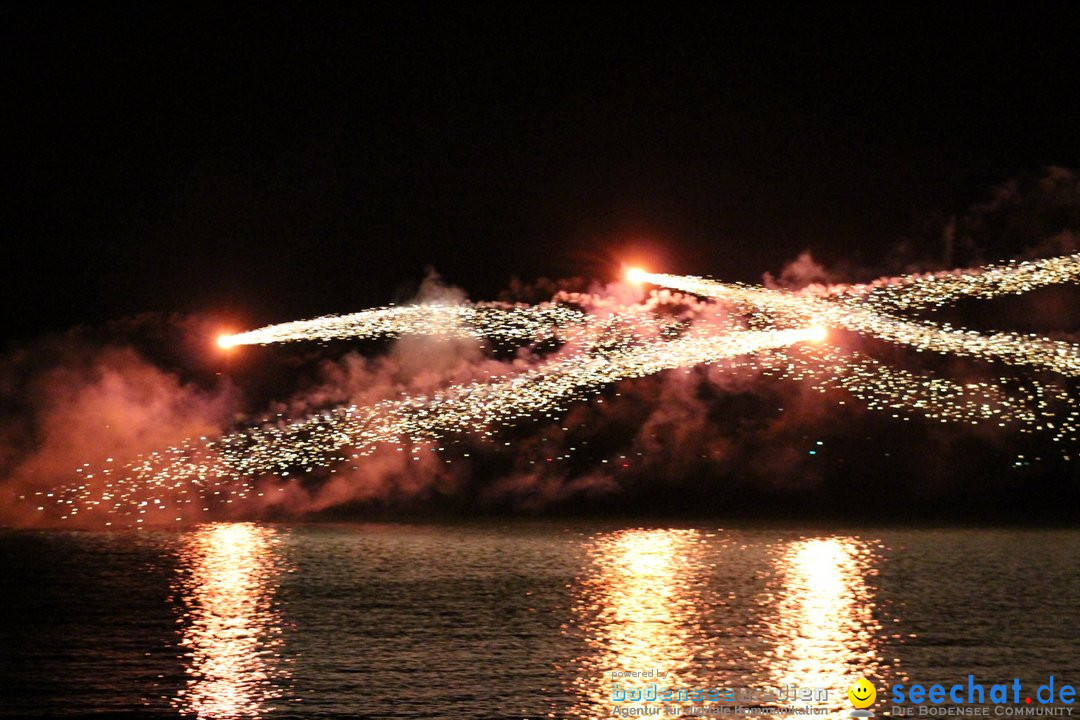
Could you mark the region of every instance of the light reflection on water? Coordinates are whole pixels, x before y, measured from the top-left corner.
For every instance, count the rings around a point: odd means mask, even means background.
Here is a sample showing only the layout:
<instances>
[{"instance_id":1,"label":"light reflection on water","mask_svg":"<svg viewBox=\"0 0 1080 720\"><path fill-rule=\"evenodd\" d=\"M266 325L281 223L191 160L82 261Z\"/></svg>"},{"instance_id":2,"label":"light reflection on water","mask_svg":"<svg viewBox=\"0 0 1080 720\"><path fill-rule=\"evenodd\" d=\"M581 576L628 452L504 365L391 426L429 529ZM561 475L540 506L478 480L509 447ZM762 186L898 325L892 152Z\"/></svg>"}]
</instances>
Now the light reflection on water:
<instances>
[{"instance_id":1,"label":"light reflection on water","mask_svg":"<svg viewBox=\"0 0 1080 720\"><path fill-rule=\"evenodd\" d=\"M671 686L774 687L797 675L843 676L839 690L864 671L878 688L877 717L888 716L890 684L1017 678L1032 691L1051 676L1074 684L1080 673L1080 530L882 529L862 539L837 528L620 530L611 525L547 523L526 526L362 525L263 528L249 525L208 526L181 533L0 532L0 594L10 611L0 614L0 717L249 717L274 718L420 717L457 719L611 717L611 670L656 665L673 673Z\"/></svg>"},{"instance_id":2,"label":"light reflection on water","mask_svg":"<svg viewBox=\"0 0 1080 720\"><path fill-rule=\"evenodd\" d=\"M572 683L576 699L570 713L572 717L593 717L605 707L610 711L613 685L640 687L656 681L660 687L700 686L702 679L694 660L705 639L698 617L700 605L696 592L702 582L703 565L700 561L703 539L698 530L632 529L594 536L586 547L591 563L579 581L573 610L591 652L579 660ZM665 678L611 678L612 671L647 671L657 669L667 672Z\"/></svg>"},{"instance_id":3,"label":"light reflection on water","mask_svg":"<svg viewBox=\"0 0 1080 720\"><path fill-rule=\"evenodd\" d=\"M172 703L183 714L207 720L221 718L257 718L269 712L269 703L280 696L289 679L289 672L281 657L283 625L275 599L280 575L284 569L277 530L250 523L217 523L201 526L182 537L176 586L182 636L179 644L185 649L186 683Z\"/></svg>"},{"instance_id":4,"label":"light reflection on water","mask_svg":"<svg viewBox=\"0 0 1080 720\"><path fill-rule=\"evenodd\" d=\"M644 688L655 682L658 688L752 688L762 693L742 699L741 705L813 704L832 711L846 708L846 688L860 674L873 678L881 665L878 650L881 627L875 616L874 595L865 578L876 573L874 546L856 538L840 536L771 541L742 545L726 542L722 531L716 535L688 529L632 529L594 535L586 541L588 564L576 582L572 614L588 651L573 663L569 691L573 697L570 716L585 719L611 713L613 688ZM763 555L769 559L756 587L723 587L721 578L732 576L730 566L741 567ZM808 703L788 697L782 690L794 683L800 688L827 687L829 700ZM702 701L625 702L624 708L644 705L667 707L703 705ZM665 670L665 677L613 678L612 671L646 671Z\"/></svg>"},{"instance_id":5,"label":"light reflection on water","mask_svg":"<svg viewBox=\"0 0 1080 720\"><path fill-rule=\"evenodd\" d=\"M829 702L809 703L838 710L847 706L846 689L858 676L875 677L880 667L879 647L882 627L875 617L875 599L866 578L877 573L872 545L852 537L821 537L794 541L786 544L776 561L777 581L775 592L762 596L766 609L772 607L772 621L763 626L772 647L765 664L773 683L779 686L796 684L800 687L822 687L829 689Z\"/></svg>"}]
</instances>

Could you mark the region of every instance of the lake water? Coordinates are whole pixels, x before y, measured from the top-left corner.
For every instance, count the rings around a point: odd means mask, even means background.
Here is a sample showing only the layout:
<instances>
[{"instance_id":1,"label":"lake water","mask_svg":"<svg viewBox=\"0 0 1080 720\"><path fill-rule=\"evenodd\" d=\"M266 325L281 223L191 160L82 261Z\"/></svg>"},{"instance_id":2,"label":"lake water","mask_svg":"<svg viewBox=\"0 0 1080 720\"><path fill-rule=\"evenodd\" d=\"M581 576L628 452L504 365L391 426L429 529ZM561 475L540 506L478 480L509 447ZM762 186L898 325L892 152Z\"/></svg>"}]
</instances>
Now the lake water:
<instances>
[{"instance_id":1,"label":"lake water","mask_svg":"<svg viewBox=\"0 0 1080 720\"><path fill-rule=\"evenodd\" d=\"M785 706L766 692L771 688L827 688L811 705L836 714L850 710L845 688L861 674L878 687L877 716L889 714L888 687L895 683L966 683L969 674L988 685L1020 679L1026 697L1053 675L1057 683L1080 683L1080 531L778 528L509 522L505 524L203 525L184 532L0 532L0 714L12 716L84 716L128 713L142 717L607 718L615 707L708 707L700 702L614 703L613 691L639 688L746 688L762 694L742 706ZM653 677L611 677L636 671Z\"/></svg>"}]
</instances>

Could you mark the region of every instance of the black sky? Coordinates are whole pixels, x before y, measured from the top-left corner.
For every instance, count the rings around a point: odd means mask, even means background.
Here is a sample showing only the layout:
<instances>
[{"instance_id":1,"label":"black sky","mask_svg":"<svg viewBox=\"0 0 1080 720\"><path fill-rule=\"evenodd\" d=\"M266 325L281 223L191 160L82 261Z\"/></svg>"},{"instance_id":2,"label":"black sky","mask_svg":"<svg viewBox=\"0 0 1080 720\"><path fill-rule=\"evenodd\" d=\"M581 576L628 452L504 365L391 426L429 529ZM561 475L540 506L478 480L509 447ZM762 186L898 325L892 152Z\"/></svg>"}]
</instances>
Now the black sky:
<instances>
[{"instance_id":1,"label":"black sky","mask_svg":"<svg viewBox=\"0 0 1080 720\"><path fill-rule=\"evenodd\" d=\"M623 255L644 253L665 269L756 281L807 248L829 261L847 257L868 265L931 214L960 212L1001 181L1080 161L1080 26L1061 6L1015 9L884 10L863 3L833 10L736 10L724 5L701 11L521 7L505 4L441 11L419 6L377 11L350 5L240 6L207 10L149 4L72 7L30 3L0 10L3 99L0 222L2 339L13 342L47 331L149 311L209 313L247 325L357 309L405 297L430 264L477 299L494 296L511 277L611 276Z\"/></svg>"}]
</instances>

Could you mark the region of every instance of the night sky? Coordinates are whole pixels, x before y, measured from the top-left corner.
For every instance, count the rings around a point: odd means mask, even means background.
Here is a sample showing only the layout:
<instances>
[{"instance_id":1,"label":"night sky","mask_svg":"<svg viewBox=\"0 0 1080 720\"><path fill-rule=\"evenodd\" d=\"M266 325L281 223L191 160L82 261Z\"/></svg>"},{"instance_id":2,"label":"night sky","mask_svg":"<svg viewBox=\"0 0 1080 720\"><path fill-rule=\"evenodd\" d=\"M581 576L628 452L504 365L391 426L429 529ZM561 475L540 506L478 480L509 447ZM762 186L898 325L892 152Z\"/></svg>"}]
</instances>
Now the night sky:
<instances>
[{"instance_id":1,"label":"night sky","mask_svg":"<svg viewBox=\"0 0 1080 720\"><path fill-rule=\"evenodd\" d=\"M855 4L832 11L641 10L521 9L502 4L448 12L419 7L379 10L244 6L208 11L140 4L74 8L40 4L5 7L0 16L3 90L0 226L2 338L14 344L48 331L151 311L210 314L245 327L407 299L430 265L477 300L494 297L512 278L613 277L626 256L642 257L657 269L756 282L809 247L823 262L873 267L901 237L920 232L931 218L964 211L1000 183L1080 161L1079 27L1061 8L888 11Z\"/></svg>"},{"instance_id":2,"label":"night sky","mask_svg":"<svg viewBox=\"0 0 1080 720\"><path fill-rule=\"evenodd\" d=\"M757 283L797 266L837 282L1076 251L1080 246L1080 25L1061 4L1029 9L745 9L720 6L701 11L484 7L234 6L210 10L144 4L74 7L39 4L0 9L3 97L0 226L0 485L22 491L61 484L74 465L142 454L189 437L256 425L281 408L292 418L339 404L428 391L424 373L483 373L484 359L462 350L373 341L244 348L230 355L212 344L218 333L414 300L431 268L472 299L548 300L554 291L619 280L628 262L655 271ZM452 445L436 471L385 465L405 455L395 446L361 468L342 499L320 474L309 486L312 506L344 514L421 506L450 512L558 510L802 514L807 506L849 518L865 513L863 487L873 488L878 513L1032 520L1069 514L1080 498L1074 449L1040 435L903 418L804 387L700 367L606 386L606 405L577 402L562 416L499 430L499 451L479 448L479 436ZM1053 333L1074 343L1080 326L1080 288L1066 285L993 301L963 301L933 317L978 330ZM911 371L929 370L968 383L1012 371L997 364L919 353L839 332L834 339ZM373 503L362 492L372 478L386 484Z\"/></svg>"}]
</instances>

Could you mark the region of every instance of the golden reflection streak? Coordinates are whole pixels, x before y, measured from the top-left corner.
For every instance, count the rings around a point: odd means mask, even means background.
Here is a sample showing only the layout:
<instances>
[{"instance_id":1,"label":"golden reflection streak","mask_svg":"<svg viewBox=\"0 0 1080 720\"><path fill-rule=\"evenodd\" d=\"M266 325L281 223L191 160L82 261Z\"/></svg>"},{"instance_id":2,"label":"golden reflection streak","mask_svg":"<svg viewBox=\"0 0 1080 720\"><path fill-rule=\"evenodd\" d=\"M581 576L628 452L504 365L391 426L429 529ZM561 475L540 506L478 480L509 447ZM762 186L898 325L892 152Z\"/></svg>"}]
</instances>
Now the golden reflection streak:
<instances>
[{"instance_id":1,"label":"golden reflection streak","mask_svg":"<svg viewBox=\"0 0 1080 720\"><path fill-rule=\"evenodd\" d=\"M859 675L873 678L881 665L878 649L881 627L875 618L873 594L866 581L867 576L876 574L872 550L867 543L851 537L824 537L800 540L789 544L776 562L780 581L780 595L769 597L776 610L777 619L769 626L773 648L767 659L773 682L782 687L797 684L799 688L828 688L828 701L798 702L836 710L847 709L846 689Z\"/></svg>"},{"instance_id":2,"label":"golden reflection streak","mask_svg":"<svg viewBox=\"0 0 1080 720\"><path fill-rule=\"evenodd\" d=\"M613 686L641 688L654 683L660 688L700 686L700 680L694 678L693 661L702 644L697 593L702 538L697 530L661 529L633 529L595 536L587 546L592 563L579 585L573 611L592 651L578 660L572 677L574 700L569 716L589 719L611 713ZM666 677L612 678L612 671L652 671L666 671ZM625 702L626 707L687 705L674 702Z\"/></svg>"},{"instance_id":3,"label":"golden reflection streak","mask_svg":"<svg viewBox=\"0 0 1080 720\"><path fill-rule=\"evenodd\" d=\"M277 531L251 523L214 523L200 527L182 539L177 594L183 614L181 646L186 650L188 680L172 704L184 714L207 720L226 718L256 718L268 713L268 703L281 695L281 687L290 676L281 661L282 623L274 601L282 565L277 546Z\"/></svg>"}]
</instances>

